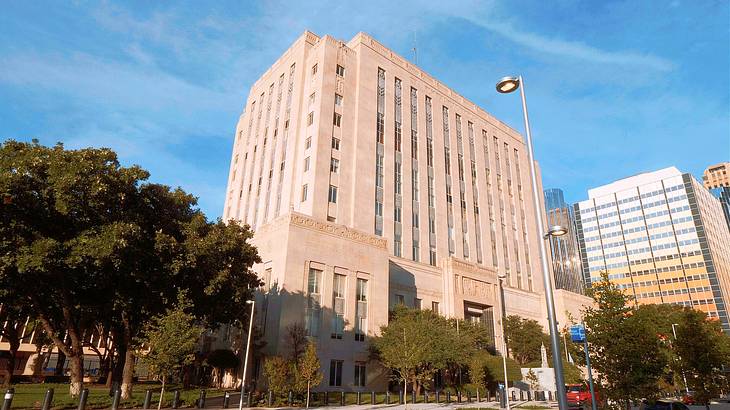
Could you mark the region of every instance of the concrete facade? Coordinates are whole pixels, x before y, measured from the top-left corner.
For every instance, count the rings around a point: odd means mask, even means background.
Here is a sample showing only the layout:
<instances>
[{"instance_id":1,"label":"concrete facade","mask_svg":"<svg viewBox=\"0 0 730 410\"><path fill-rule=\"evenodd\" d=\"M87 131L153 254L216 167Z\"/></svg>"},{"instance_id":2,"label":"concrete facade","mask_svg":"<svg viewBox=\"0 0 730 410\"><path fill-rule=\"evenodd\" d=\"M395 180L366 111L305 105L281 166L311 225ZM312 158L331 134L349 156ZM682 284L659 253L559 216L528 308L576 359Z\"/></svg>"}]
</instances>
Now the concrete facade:
<instances>
[{"instance_id":1,"label":"concrete facade","mask_svg":"<svg viewBox=\"0 0 730 410\"><path fill-rule=\"evenodd\" d=\"M368 339L387 323L389 309L400 303L482 323L494 334L495 346L502 346L498 272L507 275L505 293L506 314L517 314L547 324L535 220L536 210L532 203L526 148L521 135L362 32L348 42L305 32L253 85L236 129L223 218L250 225L263 262L253 268L265 283L258 298L257 321L266 339L265 355L286 353L286 327L299 322L317 343L324 377L320 388L349 390L383 388L388 377L367 359ZM565 324L565 312L587 303L584 297L561 299L560 321ZM261 362L257 359L253 376L260 376Z\"/></svg>"}]
</instances>

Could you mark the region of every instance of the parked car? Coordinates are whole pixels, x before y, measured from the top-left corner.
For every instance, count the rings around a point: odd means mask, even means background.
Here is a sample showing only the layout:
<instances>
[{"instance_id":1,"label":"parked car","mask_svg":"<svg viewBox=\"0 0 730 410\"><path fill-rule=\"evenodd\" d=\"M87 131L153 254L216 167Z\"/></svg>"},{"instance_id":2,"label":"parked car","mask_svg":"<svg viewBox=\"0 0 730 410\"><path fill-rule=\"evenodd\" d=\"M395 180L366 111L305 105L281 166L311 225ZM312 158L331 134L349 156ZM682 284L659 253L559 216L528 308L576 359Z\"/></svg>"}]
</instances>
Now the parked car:
<instances>
[{"instance_id":1,"label":"parked car","mask_svg":"<svg viewBox=\"0 0 730 410\"><path fill-rule=\"evenodd\" d=\"M685 404L680 401L672 399L657 399L654 403L650 403L644 402L640 408L642 410L690 410Z\"/></svg>"},{"instance_id":2,"label":"parked car","mask_svg":"<svg viewBox=\"0 0 730 410\"><path fill-rule=\"evenodd\" d=\"M684 404L689 405L694 405L695 403L694 392L692 391L688 391L682 398L681 400Z\"/></svg>"},{"instance_id":3,"label":"parked car","mask_svg":"<svg viewBox=\"0 0 730 410\"><path fill-rule=\"evenodd\" d=\"M584 384L570 384L566 386L566 393L568 405L571 408L582 408L587 409L591 408L591 394L588 386ZM600 407L600 396L596 390L596 402Z\"/></svg>"}]
</instances>

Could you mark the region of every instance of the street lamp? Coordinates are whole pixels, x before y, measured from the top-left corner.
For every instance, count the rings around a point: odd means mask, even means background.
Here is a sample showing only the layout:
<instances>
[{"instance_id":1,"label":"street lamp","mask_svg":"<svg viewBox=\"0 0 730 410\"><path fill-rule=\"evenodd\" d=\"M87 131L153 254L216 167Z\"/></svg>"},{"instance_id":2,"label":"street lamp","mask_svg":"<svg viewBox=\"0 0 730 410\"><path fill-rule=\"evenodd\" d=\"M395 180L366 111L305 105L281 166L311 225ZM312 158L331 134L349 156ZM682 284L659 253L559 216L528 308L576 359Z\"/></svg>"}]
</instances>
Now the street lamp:
<instances>
[{"instance_id":1,"label":"street lamp","mask_svg":"<svg viewBox=\"0 0 730 410\"><path fill-rule=\"evenodd\" d=\"M686 376L682 365L681 371L686 392L687 395L689 395L689 391ZM674 338L676 344L677 339L676 330L675 331L675 326L679 326L679 324L673 323L671 325ZM681 364L681 356L678 355L680 362Z\"/></svg>"},{"instance_id":2,"label":"street lamp","mask_svg":"<svg viewBox=\"0 0 730 410\"><path fill-rule=\"evenodd\" d=\"M504 392L506 408L508 410L510 409L508 389L508 381L506 359L507 353L507 349L505 329L505 324L506 314L503 281L506 277L506 273L499 273L498 276L499 289L500 293L501 315L502 346L503 350L502 359L503 363L504 379L505 387Z\"/></svg>"},{"instance_id":3,"label":"street lamp","mask_svg":"<svg viewBox=\"0 0 730 410\"><path fill-rule=\"evenodd\" d=\"M568 232L566 228L560 225L554 225L549 228L547 233L544 235L544 239L548 239L550 237L557 237L564 236Z\"/></svg>"},{"instance_id":4,"label":"street lamp","mask_svg":"<svg viewBox=\"0 0 730 410\"><path fill-rule=\"evenodd\" d=\"M562 361L559 352L559 340L553 295L552 280L547 261L547 253L544 242L545 236L543 221L540 204L540 194L538 190L537 177L535 168L532 141L524 88L524 82L521 76L503 77L496 85L496 90L500 93L507 94L519 89L521 97L528 152L529 165L532 187L533 200L540 244L539 248L540 252L548 318L553 362L558 400L560 410L568 410L563 371ZM564 233L564 229L553 231L556 235L560 232Z\"/></svg>"},{"instance_id":5,"label":"street lamp","mask_svg":"<svg viewBox=\"0 0 730 410\"><path fill-rule=\"evenodd\" d=\"M249 357L249 352L254 315L255 300L248 300L244 303L251 305L251 309L249 327L247 339L246 350L242 377L241 390L239 404L239 410L243 409L244 398L246 378L248 361Z\"/></svg>"}]
</instances>

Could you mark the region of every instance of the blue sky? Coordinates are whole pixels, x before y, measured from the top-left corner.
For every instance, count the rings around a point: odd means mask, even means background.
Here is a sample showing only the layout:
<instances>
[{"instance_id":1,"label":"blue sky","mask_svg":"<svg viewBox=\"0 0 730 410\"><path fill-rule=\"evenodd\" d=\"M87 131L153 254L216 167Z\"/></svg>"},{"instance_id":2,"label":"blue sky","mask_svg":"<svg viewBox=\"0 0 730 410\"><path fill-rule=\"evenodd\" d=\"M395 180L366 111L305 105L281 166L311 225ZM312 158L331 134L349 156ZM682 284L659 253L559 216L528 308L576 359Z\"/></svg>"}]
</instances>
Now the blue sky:
<instances>
[{"instance_id":1,"label":"blue sky","mask_svg":"<svg viewBox=\"0 0 730 410\"><path fill-rule=\"evenodd\" d=\"M378 0L328 3L287 1L243 2L62 2L24 1L4 2L0 20L0 139L38 140L48 145L61 140L68 147L107 146L116 150L124 164L138 164L151 171L153 181L181 187L200 197L200 207L213 219L222 213L230 150L236 123L251 84L305 29L347 40L360 30L368 33L409 59L416 32L419 66L519 131L523 130L518 96L496 94L494 80L512 73L524 75L537 159L541 163L545 187L562 187L569 202L587 198L586 189L634 174L673 165L699 176L707 165L730 159L730 1L508 1L422 2Z\"/></svg>"}]
</instances>

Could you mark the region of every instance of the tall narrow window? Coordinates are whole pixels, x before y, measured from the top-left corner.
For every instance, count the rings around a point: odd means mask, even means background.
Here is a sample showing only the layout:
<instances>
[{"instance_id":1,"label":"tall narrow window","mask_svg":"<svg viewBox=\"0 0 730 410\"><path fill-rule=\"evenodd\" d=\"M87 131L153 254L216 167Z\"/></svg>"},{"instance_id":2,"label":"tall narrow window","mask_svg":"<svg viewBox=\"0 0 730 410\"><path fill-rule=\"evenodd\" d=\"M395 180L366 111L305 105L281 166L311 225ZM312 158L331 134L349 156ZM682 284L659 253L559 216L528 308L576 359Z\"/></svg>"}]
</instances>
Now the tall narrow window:
<instances>
[{"instance_id":1,"label":"tall narrow window","mask_svg":"<svg viewBox=\"0 0 730 410\"><path fill-rule=\"evenodd\" d=\"M307 200L308 188L307 184L305 184L302 186L301 197L301 202L303 202Z\"/></svg>"},{"instance_id":2,"label":"tall narrow window","mask_svg":"<svg viewBox=\"0 0 730 410\"><path fill-rule=\"evenodd\" d=\"M305 329L308 336L315 337L319 336L319 322L321 310L320 285L322 271L314 268L309 269L307 284L307 305L305 315Z\"/></svg>"},{"instance_id":3,"label":"tall narrow window","mask_svg":"<svg viewBox=\"0 0 730 410\"><path fill-rule=\"evenodd\" d=\"M336 70L336 74L341 77L344 77L345 73L345 68L342 66L341 65L337 65Z\"/></svg>"},{"instance_id":4,"label":"tall narrow window","mask_svg":"<svg viewBox=\"0 0 730 410\"><path fill-rule=\"evenodd\" d=\"M357 387L366 387L366 364L363 362L356 362L354 368L354 385Z\"/></svg>"},{"instance_id":5,"label":"tall narrow window","mask_svg":"<svg viewBox=\"0 0 730 410\"><path fill-rule=\"evenodd\" d=\"M337 203L337 199L338 189L336 186L330 185L329 190L329 202L332 203Z\"/></svg>"},{"instance_id":6,"label":"tall narrow window","mask_svg":"<svg viewBox=\"0 0 730 410\"><path fill-rule=\"evenodd\" d=\"M343 102L343 96L338 94L335 94L335 105L338 106L342 106Z\"/></svg>"},{"instance_id":7,"label":"tall narrow window","mask_svg":"<svg viewBox=\"0 0 730 410\"><path fill-rule=\"evenodd\" d=\"M358 277L356 287L356 310L355 333L355 341L364 341L367 333L368 302L368 280L359 278Z\"/></svg>"},{"instance_id":8,"label":"tall narrow window","mask_svg":"<svg viewBox=\"0 0 730 410\"><path fill-rule=\"evenodd\" d=\"M340 127L341 125L341 114L337 113L334 113L333 120L333 125Z\"/></svg>"},{"instance_id":9,"label":"tall narrow window","mask_svg":"<svg viewBox=\"0 0 730 410\"><path fill-rule=\"evenodd\" d=\"M338 173L339 171L339 160L335 158L331 158L330 171L333 173Z\"/></svg>"},{"instance_id":10,"label":"tall narrow window","mask_svg":"<svg viewBox=\"0 0 730 410\"><path fill-rule=\"evenodd\" d=\"M335 150L339 150L340 148L340 140L337 138L333 137L332 140L332 149Z\"/></svg>"},{"instance_id":11,"label":"tall narrow window","mask_svg":"<svg viewBox=\"0 0 730 410\"><path fill-rule=\"evenodd\" d=\"M342 386L342 374L343 360L331 360L330 364L329 381L329 386Z\"/></svg>"},{"instance_id":12,"label":"tall narrow window","mask_svg":"<svg viewBox=\"0 0 730 410\"><path fill-rule=\"evenodd\" d=\"M344 331L345 300L345 293L346 275L336 274L335 273L333 283L333 311L334 309L331 338L338 339L342 339Z\"/></svg>"}]
</instances>

